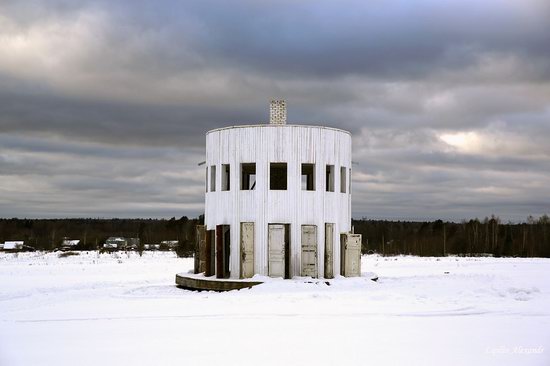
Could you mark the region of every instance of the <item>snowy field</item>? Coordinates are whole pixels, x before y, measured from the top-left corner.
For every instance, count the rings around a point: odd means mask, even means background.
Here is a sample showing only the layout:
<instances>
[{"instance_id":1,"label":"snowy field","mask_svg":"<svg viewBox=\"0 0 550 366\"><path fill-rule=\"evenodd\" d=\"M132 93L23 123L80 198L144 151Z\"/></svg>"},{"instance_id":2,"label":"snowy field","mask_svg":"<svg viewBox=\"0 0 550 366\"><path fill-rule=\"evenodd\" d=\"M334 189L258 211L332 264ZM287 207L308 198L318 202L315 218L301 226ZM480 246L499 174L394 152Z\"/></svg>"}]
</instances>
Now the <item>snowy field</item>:
<instances>
[{"instance_id":1,"label":"snowy field","mask_svg":"<svg viewBox=\"0 0 550 366\"><path fill-rule=\"evenodd\" d=\"M182 290L174 286L174 274L192 269L193 259L178 259L172 253L103 254L91 252L61 259L56 253L0 254L0 365L330 365L550 365L550 259L440 258L363 256L363 270L378 273L379 281L373 282L365 278L332 280L331 285L274 280L255 288L227 293L201 293Z\"/></svg>"}]
</instances>

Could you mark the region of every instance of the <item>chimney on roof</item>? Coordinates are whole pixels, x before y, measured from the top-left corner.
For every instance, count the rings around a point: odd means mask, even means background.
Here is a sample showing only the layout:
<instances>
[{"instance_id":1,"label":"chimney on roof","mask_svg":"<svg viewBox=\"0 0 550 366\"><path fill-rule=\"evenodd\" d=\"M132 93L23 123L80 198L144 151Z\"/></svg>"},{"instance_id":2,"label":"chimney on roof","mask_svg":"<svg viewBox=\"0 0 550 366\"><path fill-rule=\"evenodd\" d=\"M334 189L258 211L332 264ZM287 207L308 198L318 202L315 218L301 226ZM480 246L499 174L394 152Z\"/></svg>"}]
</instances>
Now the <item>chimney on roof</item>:
<instances>
[{"instance_id":1,"label":"chimney on roof","mask_svg":"<svg viewBox=\"0 0 550 366\"><path fill-rule=\"evenodd\" d=\"M272 100L270 104L270 124L282 125L286 124L287 115L286 106L286 100Z\"/></svg>"}]
</instances>

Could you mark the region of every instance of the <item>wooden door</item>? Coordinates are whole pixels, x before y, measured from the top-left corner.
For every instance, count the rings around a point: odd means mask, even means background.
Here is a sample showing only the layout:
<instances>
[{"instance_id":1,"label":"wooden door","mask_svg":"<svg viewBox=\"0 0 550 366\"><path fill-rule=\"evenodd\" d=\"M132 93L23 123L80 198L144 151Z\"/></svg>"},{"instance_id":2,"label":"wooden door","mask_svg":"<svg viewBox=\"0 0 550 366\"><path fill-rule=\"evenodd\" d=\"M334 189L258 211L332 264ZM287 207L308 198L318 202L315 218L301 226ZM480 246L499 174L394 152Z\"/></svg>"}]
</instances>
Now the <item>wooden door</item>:
<instances>
[{"instance_id":1,"label":"wooden door","mask_svg":"<svg viewBox=\"0 0 550 366\"><path fill-rule=\"evenodd\" d=\"M317 270L317 227L314 225L302 225L301 240L301 276L308 276L316 279L318 275Z\"/></svg>"},{"instance_id":2,"label":"wooden door","mask_svg":"<svg viewBox=\"0 0 550 366\"><path fill-rule=\"evenodd\" d=\"M268 224L268 275L271 277L285 277L285 232L284 225L276 224Z\"/></svg>"},{"instance_id":3,"label":"wooden door","mask_svg":"<svg viewBox=\"0 0 550 366\"><path fill-rule=\"evenodd\" d=\"M334 224L330 223L325 223L325 245L324 268L324 277L327 279L332 279L334 276L334 254L333 256L334 249Z\"/></svg>"},{"instance_id":4,"label":"wooden door","mask_svg":"<svg viewBox=\"0 0 550 366\"><path fill-rule=\"evenodd\" d=\"M341 271L343 276L350 277L361 277L361 234L351 234L347 233L341 235L342 257L342 266Z\"/></svg>"},{"instance_id":5,"label":"wooden door","mask_svg":"<svg viewBox=\"0 0 550 366\"><path fill-rule=\"evenodd\" d=\"M254 222L242 222L241 225L241 278L251 278L254 274Z\"/></svg>"}]
</instances>

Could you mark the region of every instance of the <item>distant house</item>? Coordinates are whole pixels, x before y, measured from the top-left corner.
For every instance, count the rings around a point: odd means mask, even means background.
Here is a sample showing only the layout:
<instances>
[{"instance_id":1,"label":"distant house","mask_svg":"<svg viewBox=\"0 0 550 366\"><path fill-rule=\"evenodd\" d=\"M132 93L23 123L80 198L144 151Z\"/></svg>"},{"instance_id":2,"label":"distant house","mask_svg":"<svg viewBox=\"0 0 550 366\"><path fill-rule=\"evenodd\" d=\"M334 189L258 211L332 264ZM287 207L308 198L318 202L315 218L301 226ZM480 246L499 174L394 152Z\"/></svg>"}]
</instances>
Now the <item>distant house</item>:
<instances>
[{"instance_id":1,"label":"distant house","mask_svg":"<svg viewBox=\"0 0 550 366\"><path fill-rule=\"evenodd\" d=\"M24 241L6 241L3 245L3 250L6 251L20 251L24 249Z\"/></svg>"},{"instance_id":2,"label":"distant house","mask_svg":"<svg viewBox=\"0 0 550 366\"><path fill-rule=\"evenodd\" d=\"M135 238L113 237L109 237L103 245L103 248L107 250L137 250L139 246L140 242L140 238Z\"/></svg>"},{"instance_id":3,"label":"distant house","mask_svg":"<svg viewBox=\"0 0 550 366\"><path fill-rule=\"evenodd\" d=\"M124 249L126 246L126 239L123 237L109 237L103 245L103 248L107 250L117 250Z\"/></svg>"},{"instance_id":4,"label":"distant house","mask_svg":"<svg viewBox=\"0 0 550 366\"><path fill-rule=\"evenodd\" d=\"M139 248L140 240L139 238L126 238L126 250L136 250Z\"/></svg>"},{"instance_id":5,"label":"distant house","mask_svg":"<svg viewBox=\"0 0 550 366\"><path fill-rule=\"evenodd\" d=\"M61 245L61 249L64 250L69 250L73 249L80 244L80 240L76 240L65 238L64 238Z\"/></svg>"},{"instance_id":6,"label":"distant house","mask_svg":"<svg viewBox=\"0 0 550 366\"><path fill-rule=\"evenodd\" d=\"M160 244L144 244L143 249L146 250L160 250Z\"/></svg>"},{"instance_id":7,"label":"distant house","mask_svg":"<svg viewBox=\"0 0 550 366\"><path fill-rule=\"evenodd\" d=\"M160 246L161 248L166 249L175 249L178 247L179 241L177 240L164 240L166 241L161 241Z\"/></svg>"}]
</instances>

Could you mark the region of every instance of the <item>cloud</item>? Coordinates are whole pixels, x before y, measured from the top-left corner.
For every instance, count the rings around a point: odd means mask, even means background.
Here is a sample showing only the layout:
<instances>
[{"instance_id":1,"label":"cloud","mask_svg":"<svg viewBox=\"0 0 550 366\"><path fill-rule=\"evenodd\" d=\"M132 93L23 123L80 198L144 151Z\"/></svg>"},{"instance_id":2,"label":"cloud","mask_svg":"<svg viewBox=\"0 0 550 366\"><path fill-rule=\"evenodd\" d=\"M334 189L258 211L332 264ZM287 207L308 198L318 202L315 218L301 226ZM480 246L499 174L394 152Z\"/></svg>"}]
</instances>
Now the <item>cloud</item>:
<instances>
[{"instance_id":1,"label":"cloud","mask_svg":"<svg viewBox=\"0 0 550 366\"><path fill-rule=\"evenodd\" d=\"M207 1L137 1L131 2L53 0L12 2L0 5L0 211L0 216L158 216L199 215L203 208L203 171L195 165L204 159L204 135L207 130L228 125L266 122L268 102L274 96L288 99L290 122L326 125L350 130L354 135L354 216L405 218L465 218L494 214L516 220L550 211L549 197L550 71L550 7L545 0L448 1L422 0L413 4L403 1L299 1L258 2L249 0L227 3Z\"/></svg>"}]
</instances>

